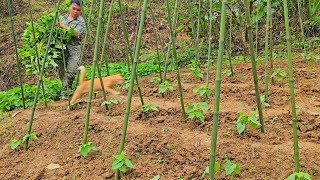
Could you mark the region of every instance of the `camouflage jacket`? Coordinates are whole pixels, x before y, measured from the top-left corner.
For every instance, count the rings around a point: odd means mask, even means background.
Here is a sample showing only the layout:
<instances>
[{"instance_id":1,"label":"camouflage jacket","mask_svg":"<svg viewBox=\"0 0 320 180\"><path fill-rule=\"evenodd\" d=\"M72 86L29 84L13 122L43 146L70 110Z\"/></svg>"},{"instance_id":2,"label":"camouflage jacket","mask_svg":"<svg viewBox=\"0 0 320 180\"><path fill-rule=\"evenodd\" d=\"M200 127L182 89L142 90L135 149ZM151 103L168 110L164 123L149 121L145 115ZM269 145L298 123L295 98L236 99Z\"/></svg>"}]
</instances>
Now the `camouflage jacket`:
<instances>
[{"instance_id":1,"label":"camouflage jacket","mask_svg":"<svg viewBox=\"0 0 320 180\"><path fill-rule=\"evenodd\" d=\"M67 14L63 15L60 16L60 23L61 23L74 29L76 32L78 36L78 38L73 36L69 43L71 45L76 46L80 45L80 43L85 34L86 30L86 25L84 19L80 16L70 21L68 18L69 14L68 12Z\"/></svg>"}]
</instances>

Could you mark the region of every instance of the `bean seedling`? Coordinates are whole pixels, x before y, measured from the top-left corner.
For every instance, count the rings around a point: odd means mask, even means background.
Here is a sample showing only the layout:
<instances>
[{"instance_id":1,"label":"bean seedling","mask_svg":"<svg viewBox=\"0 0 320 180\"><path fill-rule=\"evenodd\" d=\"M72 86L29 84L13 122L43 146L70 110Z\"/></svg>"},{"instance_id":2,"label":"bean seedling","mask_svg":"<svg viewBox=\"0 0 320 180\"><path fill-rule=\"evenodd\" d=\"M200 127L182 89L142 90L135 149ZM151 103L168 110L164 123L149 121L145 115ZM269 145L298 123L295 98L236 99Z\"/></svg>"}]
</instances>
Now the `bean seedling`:
<instances>
[{"instance_id":1,"label":"bean seedling","mask_svg":"<svg viewBox=\"0 0 320 180\"><path fill-rule=\"evenodd\" d=\"M144 104L141 108L141 112L146 113L150 112L151 111L159 111L157 107L153 104Z\"/></svg>"},{"instance_id":2,"label":"bean seedling","mask_svg":"<svg viewBox=\"0 0 320 180\"><path fill-rule=\"evenodd\" d=\"M285 179L288 180L311 180L311 176L307 173L301 172L295 172L292 174L287 178Z\"/></svg>"},{"instance_id":3,"label":"bean seedling","mask_svg":"<svg viewBox=\"0 0 320 180\"><path fill-rule=\"evenodd\" d=\"M193 93L198 94L203 97L208 97L210 96L212 92L210 88L206 85L204 85L198 88L193 89Z\"/></svg>"},{"instance_id":4,"label":"bean seedling","mask_svg":"<svg viewBox=\"0 0 320 180\"><path fill-rule=\"evenodd\" d=\"M231 178L229 179L233 180L234 178L233 176L236 174L240 174L241 170L240 165L237 163L230 163L232 162L228 159L227 158L225 165L225 172L227 176L230 175L231 175Z\"/></svg>"},{"instance_id":5,"label":"bean seedling","mask_svg":"<svg viewBox=\"0 0 320 180\"><path fill-rule=\"evenodd\" d=\"M129 159L125 157L124 152L123 150L120 154L114 155L113 156L115 159L113 163L112 164L112 169L114 170L118 170L123 173L125 173L127 168L133 169L134 167L132 163Z\"/></svg>"},{"instance_id":6,"label":"bean seedling","mask_svg":"<svg viewBox=\"0 0 320 180\"><path fill-rule=\"evenodd\" d=\"M29 141L33 139L38 139L36 135L33 133L30 134L28 134L24 136L22 140L20 139L15 139L11 141L11 147L12 149L16 149L20 144L25 142L28 137Z\"/></svg>"},{"instance_id":7,"label":"bean seedling","mask_svg":"<svg viewBox=\"0 0 320 180\"><path fill-rule=\"evenodd\" d=\"M198 103L192 103L189 105L187 111L186 109L186 113L190 116L187 117L192 120L195 118L196 118L202 123L203 123L205 119L204 114L204 110L208 109L208 104L205 102L200 102Z\"/></svg>"},{"instance_id":8,"label":"bean seedling","mask_svg":"<svg viewBox=\"0 0 320 180\"><path fill-rule=\"evenodd\" d=\"M170 82L166 81L164 81L164 82L160 84L159 88L159 92L162 93L164 93L170 90L171 91L173 91L173 86Z\"/></svg>"},{"instance_id":9,"label":"bean seedling","mask_svg":"<svg viewBox=\"0 0 320 180\"><path fill-rule=\"evenodd\" d=\"M86 157L91 150L95 150L96 149L95 145L91 142L87 142L89 143L83 144L81 145L78 151L81 155L82 157Z\"/></svg>"},{"instance_id":10,"label":"bean seedling","mask_svg":"<svg viewBox=\"0 0 320 180\"><path fill-rule=\"evenodd\" d=\"M258 118L255 114L251 114L248 116L246 115L242 112L240 112L239 115L239 117L237 121L236 120L236 125L238 133L240 134L244 132L245 132L246 124L248 123L250 124L252 128L256 129L260 127L261 125L259 121L258 122Z\"/></svg>"},{"instance_id":11,"label":"bean seedling","mask_svg":"<svg viewBox=\"0 0 320 180\"><path fill-rule=\"evenodd\" d=\"M271 77L276 77L277 82L278 81L281 81L287 74L286 73L283 69L279 68L277 69L272 73Z\"/></svg>"},{"instance_id":12,"label":"bean seedling","mask_svg":"<svg viewBox=\"0 0 320 180\"><path fill-rule=\"evenodd\" d=\"M221 164L219 162L215 162L214 167L214 171L216 174L219 170L220 172ZM202 178L203 178L207 175L209 174L209 166L207 166L204 171L201 177Z\"/></svg>"}]
</instances>

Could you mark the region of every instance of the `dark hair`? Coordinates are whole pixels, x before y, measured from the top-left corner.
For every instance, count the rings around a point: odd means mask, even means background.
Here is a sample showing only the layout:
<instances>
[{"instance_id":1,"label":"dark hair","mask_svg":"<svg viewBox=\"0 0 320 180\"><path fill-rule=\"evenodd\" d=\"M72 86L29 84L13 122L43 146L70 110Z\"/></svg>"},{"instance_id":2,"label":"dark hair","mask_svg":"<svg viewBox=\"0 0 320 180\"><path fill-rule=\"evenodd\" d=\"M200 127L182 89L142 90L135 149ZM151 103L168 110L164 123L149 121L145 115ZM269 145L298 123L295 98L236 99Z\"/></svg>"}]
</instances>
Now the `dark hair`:
<instances>
[{"instance_id":1,"label":"dark hair","mask_svg":"<svg viewBox=\"0 0 320 180\"><path fill-rule=\"evenodd\" d=\"M78 0L71 0L70 3L70 5L74 3L80 6L80 1Z\"/></svg>"}]
</instances>

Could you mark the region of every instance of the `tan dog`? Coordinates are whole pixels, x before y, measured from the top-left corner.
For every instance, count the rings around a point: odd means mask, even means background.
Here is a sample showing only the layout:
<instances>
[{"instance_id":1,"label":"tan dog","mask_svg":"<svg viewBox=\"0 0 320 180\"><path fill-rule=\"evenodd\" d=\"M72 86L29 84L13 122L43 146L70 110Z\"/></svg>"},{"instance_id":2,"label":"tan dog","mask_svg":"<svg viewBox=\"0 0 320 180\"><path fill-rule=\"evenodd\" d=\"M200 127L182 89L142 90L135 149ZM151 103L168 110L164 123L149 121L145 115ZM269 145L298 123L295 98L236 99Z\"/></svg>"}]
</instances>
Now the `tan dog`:
<instances>
[{"instance_id":1,"label":"tan dog","mask_svg":"<svg viewBox=\"0 0 320 180\"><path fill-rule=\"evenodd\" d=\"M71 100L71 104L74 104L76 100L82 96L84 94L89 92L90 86L90 80L86 81L85 78L86 71L84 66L81 66L77 69L81 70L80 75L80 83L73 95L72 99ZM113 94L121 94L113 89L115 85L123 83L123 79L121 75L119 74L118 74L102 78L104 89L106 91ZM94 81L93 91L102 91L101 83L100 82L100 78L95 78Z\"/></svg>"}]
</instances>

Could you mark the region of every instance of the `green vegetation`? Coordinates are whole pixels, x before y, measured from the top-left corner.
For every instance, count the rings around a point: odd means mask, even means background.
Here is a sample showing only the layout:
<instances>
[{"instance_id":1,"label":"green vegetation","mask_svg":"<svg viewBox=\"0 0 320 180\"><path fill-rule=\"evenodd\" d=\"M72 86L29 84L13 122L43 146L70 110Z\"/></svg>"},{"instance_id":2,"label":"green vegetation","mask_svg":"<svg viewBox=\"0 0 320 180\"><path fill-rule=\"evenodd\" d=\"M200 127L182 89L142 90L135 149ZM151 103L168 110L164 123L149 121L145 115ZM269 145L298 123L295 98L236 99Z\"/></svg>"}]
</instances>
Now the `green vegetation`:
<instances>
[{"instance_id":1,"label":"green vegetation","mask_svg":"<svg viewBox=\"0 0 320 180\"><path fill-rule=\"evenodd\" d=\"M198 120L202 123L204 122L205 118L204 114L204 110L207 110L209 108L207 103L205 102L200 102L196 103L191 103L188 107L186 111L187 115L188 113L188 118L192 120L194 119L194 118Z\"/></svg>"},{"instance_id":2,"label":"green vegetation","mask_svg":"<svg viewBox=\"0 0 320 180\"><path fill-rule=\"evenodd\" d=\"M236 122L236 127L239 134L243 133L244 131L245 133L246 125L246 124L250 124L251 127L255 129L259 128L261 125L259 121L258 122L258 117L254 114L246 115L242 112L240 112L239 115L239 117Z\"/></svg>"},{"instance_id":3,"label":"green vegetation","mask_svg":"<svg viewBox=\"0 0 320 180\"><path fill-rule=\"evenodd\" d=\"M118 170L122 173L125 173L127 169L127 168L134 169L134 165L132 163L129 159L125 157L124 151L123 150L120 154L114 155L113 156L115 159L113 163L112 164L112 169L114 170Z\"/></svg>"},{"instance_id":4,"label":"green vegetation","mask_svg":"<svg viewBox=\"0 0 320 180\"><path fill-rule=\"evenodd\" d=\"M141 111L141 112L146 113L153 111L159 111L157 107L153 104L144 104L143 106L142 104Z\"/></svg>"}]
</instances>

